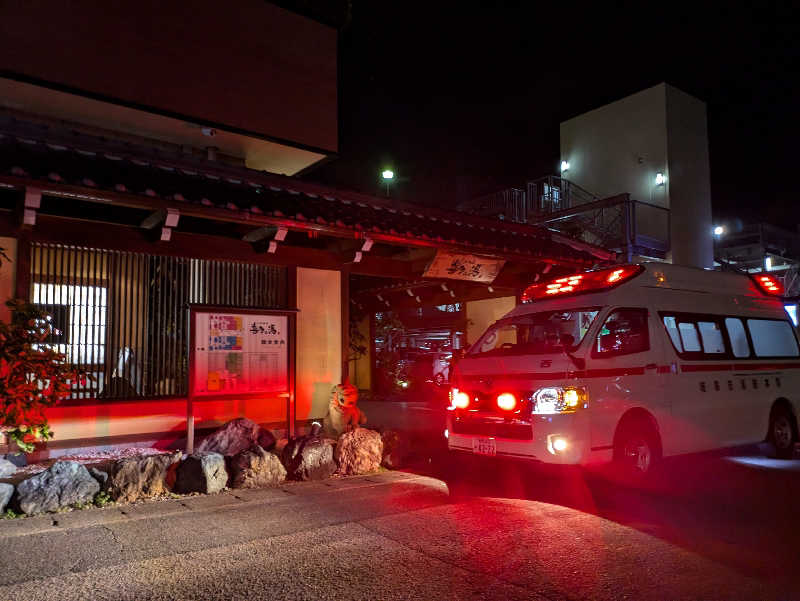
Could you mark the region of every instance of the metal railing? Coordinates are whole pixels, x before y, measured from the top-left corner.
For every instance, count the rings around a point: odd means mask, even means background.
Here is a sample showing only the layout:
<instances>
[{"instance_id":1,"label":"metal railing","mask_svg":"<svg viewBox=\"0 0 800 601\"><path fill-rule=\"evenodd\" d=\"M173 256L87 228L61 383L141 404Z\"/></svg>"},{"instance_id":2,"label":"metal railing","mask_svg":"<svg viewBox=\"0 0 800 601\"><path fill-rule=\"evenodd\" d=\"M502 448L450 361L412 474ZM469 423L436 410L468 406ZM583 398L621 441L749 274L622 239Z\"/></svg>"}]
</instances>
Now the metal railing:
<instances>
[{"instance_id":1,"label":"metal railing","mask_svg":"<svg viewBox=\"0 0 800 601\"><path fill-rule=\"evenodd\" d=\"M457 209L463 212L517 222L544 226L571 237L620 253L629 259L635 255L658 258L665 258L669 249L670 231L669 209L660 206L631 199L628 194L602 199L565 178L551 175L527 182L525 189L511 188L477 198L460 204Z\"/></svg>"}]
</instances>

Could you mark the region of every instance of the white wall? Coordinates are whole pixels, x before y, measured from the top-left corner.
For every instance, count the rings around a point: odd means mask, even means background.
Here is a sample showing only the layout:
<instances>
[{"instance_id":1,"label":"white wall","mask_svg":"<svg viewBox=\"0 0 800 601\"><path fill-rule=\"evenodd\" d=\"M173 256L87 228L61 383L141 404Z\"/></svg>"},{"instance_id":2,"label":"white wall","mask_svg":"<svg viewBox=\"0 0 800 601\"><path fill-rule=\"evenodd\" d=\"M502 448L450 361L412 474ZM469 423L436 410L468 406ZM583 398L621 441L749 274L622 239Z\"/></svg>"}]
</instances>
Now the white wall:
<instances>
[{"instance_id":1,"label":"white wall","mask_svg":"<svg viewBox=\"0 0 800 601\"><path fill-rule=\"evenodd\" d=\"M668 206L665 187L653 186L657 172L667 173L666 84L660 84L560 123L561 159L569 161L570 167L564 177L602 198L628 192L633 199Z\"/></svg>"},{"instance_id":2,"label":"white wall","mask_svg":"<svg viewBox=\"0 0 800 601\"><path fill-rule=\"evenodd\" d=\"M467 346L475 343L480 336L484 333L489 326L501 318L516 306L516 298L512 296L510 297L503 297L486 299L477 301L467 301L466 306L467 328Z\"/></svg>"},{"instance_id":3,"label":"white wall","mask_svg":"<svg viewBox=\"0 0 800 601\"><path fill-rule=\"evenodd\" d=\"M671 86L667 86L667 116L668 154L670 181L669 188L672 228L672 259L673 263L703 267L713 267L712 217L706 111L705 103Z\"/></svg>"},{"instance_id":4,"label":"white wall","mask_svg":"<svg viewBox=\"0 0 800 601\"><path fill-rule=\"evenodd\" d=\"M327 412L328 399L333 385L340 383L342 362L341 289L341 276L339 271L297 268L297 304L299 311L297 319L297 365L296 372L297 382L296 419L301 420L324 417Z\"/></svg>"}]
</instances>

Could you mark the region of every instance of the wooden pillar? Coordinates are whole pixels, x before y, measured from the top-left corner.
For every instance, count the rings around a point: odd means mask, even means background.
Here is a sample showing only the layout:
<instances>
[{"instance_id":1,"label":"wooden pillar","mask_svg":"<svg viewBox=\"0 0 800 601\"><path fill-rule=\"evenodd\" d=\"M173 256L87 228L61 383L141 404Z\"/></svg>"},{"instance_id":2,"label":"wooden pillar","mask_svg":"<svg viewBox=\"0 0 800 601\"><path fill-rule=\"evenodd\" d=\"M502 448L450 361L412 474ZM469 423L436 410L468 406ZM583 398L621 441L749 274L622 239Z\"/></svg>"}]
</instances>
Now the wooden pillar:
<instances>
[{"instance_id":1,"label":"wooden pillar","mask_svg":"<svg viewBox=\"0 0 800 601\"><path fill-rule=\"evenodd\" d=\"M287 438L293 438L296 433L296 400L297 382L296 378L297 364L297 354L296 350L298 337L298 322L301 317L298 312L294 317L289 317L292 333L292 341L289 351L289 389L287 397ZM288 309L297 309L297 266L287 266L287 295L286 300Z\"/></svg>"},{"instance_id":2,"label":"wooden pillar","mask_svg":"<svg viewBox=\"0 0 800 601\"><path fill-rule=\"evenodd\" d=\"M22 228L17 241L15 288L14 298L29 301L31 297L31 253L32 249L31 238L31 234L29 228Z\"/></svg>"},{"instance_id":3,"label":"wooden pillar","mask_svg":"<svg viewBox=\"0 0 800 601\"><path fill-rule=\"evenodd\" d=\"M350 272L349 268L343 268L340 273L341 277L340 283L341 293L341 383L349 382L349 368L350 342L349 338L350 316L350 296L349 292L350 278Z\"/></svg>"},{"instance_id":4,"label":"wooden pillar","mask_svg":"<svg viewBox=\"0 0 800 601\"><path fill-rule=\"evenodd\" d=\"M370 364L370 388L372 393L378 392L377 379L376 381L377 368L376 364L377 360L377 356L375 342L376 326L375 313L371 311L369 315L369 338L368 343L370 351L369 350Z\"/></svg>"}]
</instances>

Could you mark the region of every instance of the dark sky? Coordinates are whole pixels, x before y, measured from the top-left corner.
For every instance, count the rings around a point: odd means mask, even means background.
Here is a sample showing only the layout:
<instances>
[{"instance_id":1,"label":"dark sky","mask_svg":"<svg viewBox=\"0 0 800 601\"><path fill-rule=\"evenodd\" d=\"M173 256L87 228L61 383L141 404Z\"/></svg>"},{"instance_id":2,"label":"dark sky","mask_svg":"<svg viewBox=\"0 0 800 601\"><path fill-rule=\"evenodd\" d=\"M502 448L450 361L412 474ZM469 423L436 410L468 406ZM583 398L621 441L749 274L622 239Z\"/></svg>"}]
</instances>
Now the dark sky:
<instances>
[{"instance_id":1,"label":"dark sky","mask_svg":"<svg viewBox=\"0 0 800 601\"><path fill-rule=\"evenodd\" d=\"M559 154L559 122L665 80L708 103L713 207L716 216L771 221L792 227L800 221L800 204L795 200L800 158L797 153L800 50L800 3L689 3L614 3L538 2L437 2L353 0L351 20L340 36L340 158L309 173L306 178L372 193L380 191L379 171L389 164L400 178L392 195L405 200L446 207L461 199L556 171Z\"/></svg>"}]
</instances>

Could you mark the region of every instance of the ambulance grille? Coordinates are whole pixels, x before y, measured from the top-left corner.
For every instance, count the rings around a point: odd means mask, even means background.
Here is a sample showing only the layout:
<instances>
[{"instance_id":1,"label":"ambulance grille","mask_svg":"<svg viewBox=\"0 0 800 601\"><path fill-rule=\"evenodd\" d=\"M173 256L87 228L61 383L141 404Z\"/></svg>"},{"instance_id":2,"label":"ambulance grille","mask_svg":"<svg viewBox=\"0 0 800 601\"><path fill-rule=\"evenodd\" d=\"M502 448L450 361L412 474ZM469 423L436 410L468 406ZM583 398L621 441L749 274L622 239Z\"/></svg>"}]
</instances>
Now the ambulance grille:
<instances>
[{"instance_id":1,"label":"ambulance grille","mask_svg":"<svg viewBox=\"0 0 800 601\"><path fill-rule=\"evenodd\" d=\"M532 440L533 436L533 430L532 425L528 422L514 421L516 422L507 422L491 417L483 417L463 416L455 418L452 429L454 434L485 436L517 440Z\"/></svg>"}]
</instances>

